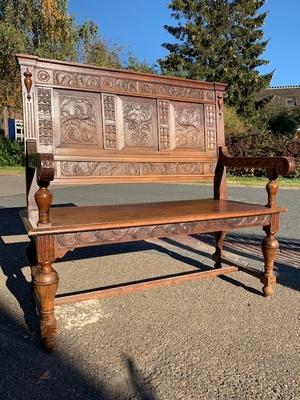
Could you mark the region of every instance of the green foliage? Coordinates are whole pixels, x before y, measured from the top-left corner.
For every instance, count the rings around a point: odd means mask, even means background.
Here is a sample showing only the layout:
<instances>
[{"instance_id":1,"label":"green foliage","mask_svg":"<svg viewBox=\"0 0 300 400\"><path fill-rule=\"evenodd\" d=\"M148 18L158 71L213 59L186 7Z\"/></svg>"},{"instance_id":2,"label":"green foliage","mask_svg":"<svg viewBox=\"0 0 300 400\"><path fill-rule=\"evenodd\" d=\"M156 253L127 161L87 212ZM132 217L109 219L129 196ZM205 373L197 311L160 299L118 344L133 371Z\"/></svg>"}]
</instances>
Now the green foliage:
<instances>
[{"instance_id":1,"label":"green foliage","mask_svg":"<svg viewBox=\"0 0 300 400\"><path fill-rule=\"evenodd\" d=\"M300 112L297 110L292 110L286 106L286 101L282 98L276 96L272 98L258 110L255 116L252 120L252 124L254 128L259 131L267 131L280 138L289 140L294 137L297 129L297 127L300 122Z\"/></svg>"},{"instance_id":2,"label":"green foliage","mask_svg":"<svg viewBox=\"0 0 300 400\"><path fill-rule=\"evenodd\" d=\"M145 63L139 63L136 58L130 55L127 62L122 63L120 54L122 49L117 45L109 45L104 39L99 36L99 27L92 21L86 21L81 25L75 23L74 18L68 14L68 0L0 0L0 108L4 106L11 108L21 109L20 82L19 70L15 58L15 53L28 53L42 57L70 61L76 61L108 67L118 68L122 67L136 70L150 72L151 68Z\"/></svg>"},{"instance_id":3,"label":"green foliage","mask_svg":"<svg viewBox=\"0 0 300 400\"><path fill-rule=\"evenodd\" d=\"M260 75L257 68L268 63L260 57L266 48L268 41L263 40L262 27L267 13L258 13L265 0L172 0L168 7L173 11L172 15L177 22L177 26L165 26L166 30L175 37L177 43L164 43L163 46L170 52L167 56L159 61L160 66L163 73L190 78L212 81L220 81L228 84L228 89L226 102L229 106L234 106L239 114L248 115L254 112L256 100L255 95L263 88L267 88L273 74Z\"/></svg>"},{"instance_id":4,"label":"green foliage","mask_svg":"<svg viewBox=\"0 0 300 400\"><path fill-rule=\"evenodd\" d=\"M89 64L93 64L100 65L106 67L120 68L121 64L120 57L121 47L116 45L110 46L108 44L105 40L99 37L99 29L97 25L92 21L86 21L79 29L79 43L78 41L79 52L78 53L80 61Z\"/></svg>"},{"instance_id":5,"label":"green foliage","mask_svg":"<svg viewBox=\"0 0 300 400\"><path fill-rule=\"evenodd\" d=\"M13 141L3 137L1 138L0 136L0 166L15 166L24 165L24 147L22 142Z\"/></svg>"},{"instance_id":6,"label":"green foliage","mask_svg":"<svg viewBox=\"0 0 300 400\"><path fill-rule=\"evenodd\" d=\"M225 133L227 137L233 135L237 136L241 136L245 134L246 133L248 129L245 121L239 116L234 108L225 105L224 108L224 123Z\"/></svg>"},{"instance_id":7,"label":"green foliage","mask_svg":"<svg viewBox=\"0 0 300 400\"><path fill-rule=\"evenodd\" d=\"M141 62L131 53L130 52L127 56L127 60L125 64L126 69L138 72L151 73L157 73L155 66L153 66L149 65L146 61Z\"/></svg>"}]
</instances>

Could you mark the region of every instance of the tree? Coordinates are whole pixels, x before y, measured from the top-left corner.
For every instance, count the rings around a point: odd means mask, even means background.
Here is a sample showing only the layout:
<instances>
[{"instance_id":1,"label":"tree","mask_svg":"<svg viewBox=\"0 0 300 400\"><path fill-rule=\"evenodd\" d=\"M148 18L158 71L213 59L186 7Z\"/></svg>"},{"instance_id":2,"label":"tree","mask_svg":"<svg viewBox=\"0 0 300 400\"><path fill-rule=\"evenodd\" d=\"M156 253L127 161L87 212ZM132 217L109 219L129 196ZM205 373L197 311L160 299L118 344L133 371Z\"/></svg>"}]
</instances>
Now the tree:
<instances>
[{"instance_id":1,"label":"tree","mask_svg":"<svg viewBox=\"0 0 300 400\"><path fill-rule=\"evenodd\" d=\"M121 47L117 45L109 45L99 34L99 27L92 21L86 21L81 25L76 23L74 19L68 12L68 0L0 0L0 108L5 106L9 109L21 109L21 104L19 71L15 58L16 53L28 53L42 57L70 61L76 61L108 67L133 69L137 71L151 71L150 67L144 63L140 63L133 55L128 55L124 63L121 62Z\"/></svg>"},{"instance_id":2,"label":"tree","mask_svg":"<svg viewBox=\"0 0 300 400\"><path fill-rule=\"evenodd\" d=\"M268 86L273 73L261 75L257 68L269 62L260 58L269 41L263 39L263 32L262 27L267 13L259 11L266 0L172 0L169 7L172 11L172 15L177 22L177 26L165 25L166 30L175 37L177 43L164 43L163 46L170 52L165 58L158 60L163 73L190 78L212 81L220 81L228 84L228 88L226 101L228 105L234 106L239 114L248 115L254 111L256 103L256 94L262 89Z\"/></svg>"}]
</instances>

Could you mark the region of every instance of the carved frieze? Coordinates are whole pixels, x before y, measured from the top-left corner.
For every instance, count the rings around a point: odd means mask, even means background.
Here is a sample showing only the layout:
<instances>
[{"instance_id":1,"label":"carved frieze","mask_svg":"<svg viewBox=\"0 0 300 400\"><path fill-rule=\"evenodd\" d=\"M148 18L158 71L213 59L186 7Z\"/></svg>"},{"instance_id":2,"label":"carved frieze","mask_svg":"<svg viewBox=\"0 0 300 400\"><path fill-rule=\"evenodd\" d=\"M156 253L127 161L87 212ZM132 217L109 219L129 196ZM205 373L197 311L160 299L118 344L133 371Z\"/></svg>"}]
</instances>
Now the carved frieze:
<instances>
[{"instance_id":1,"label":"carved frieze","mask_svg":"<svg viewBox=\"0 0 300 400\"><path fill-rule=\"evenodd\" d=\"M202 148L203 136L201 122L201 107L194 105L196 106L185 104L174 104L175 124L175 131L176 147L198 148Z\"/></svg>"},{"instance_id":2,"label":"carved frieze","mask_svg":"<svg viewBox=\"0 0 300 400\"><path fill-rule=\"evenodd\" d=\"M178 98L196 101L203 100L214 101L214 90L193 88L174 84L164 83L158 83L154 80L137 80L129 78L119 78L112 75L111 77L103 76L101 72L94 75L88 73L68 71L63 71L57 70L53 71L53 79L52 77L52 71L50 76L49 72L44 70L39 70L37 74L37 79L41 82L48 82L53 80L54 85L58 86L71 87L75 89L83 89L99 91L103 90L111 93L138 94L154 95L164 98Z\"/></svg>"},{"instance_id":3,"label":"carved frieze","mask_svg":"<svg viewBox=\"0 0 300 400\"><path fill-rule=\"evenodd\" d=\"M53 74L54 84L63 86L79 88L94 89L101 89L101 78L98 76L81 73L70 72L66 71L59 71L55 70Z\"/></svg>"},{"instance_id":4,"label":"carved frieze","mask_svg":"<svg viewBox=\"0 0 300 400\"><path fill-rule=\"evenodd\" d=\"M68 143L73 143L96 144L97 142L96 122L95 109L95 97L91 97L85 96L59 95L59 104L61 128L61 143L65 144Z\"/></svg>"},{"instance_id":5,"label":"carved frieze","mask_svg":"<svg viewBox=\"0 0 300 400\"><path fill-rule=\"evenodd\" d=\"M117 142L116 119L116 100L114 95L103 95L103 108L104 128L105 144L105 148L109 149L112 148L112 149L117 148Z\"/></svg>"},{"instance_id":6,"label":"carved frieze","mask_svg":"<svg viewBox=\"0 0 300 400\"><path fill-rule=\"evenodd\" d=\"M154 146L154 135L156 134L154 130L154 121L153 121L155 113L154 107L151 103L123 101L122 106L125 141L126 146Z\"/></svg>"},{"instance_id":7,"label":"carved frieze","mask_svg":"<svg viewBox=\"0 0 300 400\"><path fill-rule=\"evenodd\" d=\"M118 89L123 92L137 93L138 91L138 82L133 80L125 79L117 79L117 89Z\"/></svg>"},{"instance_id":8,"label":"carved frieze","mask_svg":"<svg viewBox=\"0 0 300 400\"><path fill-rule=\"evenodd\" d=\"M159 123L160 145L160 149L167 150L170 148L169 126L169 101L163 100L159 100L158 103Z\"/></svg>"},{"instance_id":9,"label":"carved frieze","mask_svg":"<svg viewBox=\"0 0 300 400\"><path fill-rule=\"evenodd\" d=\"M39 141L40 145L51 146L53 142L53 137L52 114L52 94L51 89L38 87L37 90L38 123L39 133Z\"/></svg>"},{"instance_id":10,"label":"carved frieze","mask_svg":"<svg viewBox=\"0 0 300 400\"><path fill-rule=\"evenodd\" d=\"M65 177L72 176L138 176L161 175L203 175L204 171L203 163L183 162L115 162L71 161L63 161L61 164L61 175Z\"/></svg>"},{"instance_id":11,"label":"carved frieze","mask_svg":"<svg viewBox=\"0 0 300 400\"><path fill-rule=\"evenodd\" d=\"M157 84L156 87L156 91L158 95L166 95L166 96L183 98L192 99L203 100L204 98L204 91L201 89L188 88L183 86L178 86L166 84Z\"/></svg>"},{"instance_id":12,"label":"carved frieze","mask_svg":"<svg viewBox=\"0 0 300 400\"><path fill-rule=\"evenodd\" d=\"M57 257L62 257L68 250L72 250L79 247L111 243L117 243L129 241L142 240L181 235L189 235L198 233L211 232L233 229L249 226L258 226L269 225L271 220L271 215L259 215L257 216L251 216L241 217L202 221L167 224L153 225L114 229L97 230L88 232L80 232L60 234L55 235Z\"/></svg>"}]
</instances>

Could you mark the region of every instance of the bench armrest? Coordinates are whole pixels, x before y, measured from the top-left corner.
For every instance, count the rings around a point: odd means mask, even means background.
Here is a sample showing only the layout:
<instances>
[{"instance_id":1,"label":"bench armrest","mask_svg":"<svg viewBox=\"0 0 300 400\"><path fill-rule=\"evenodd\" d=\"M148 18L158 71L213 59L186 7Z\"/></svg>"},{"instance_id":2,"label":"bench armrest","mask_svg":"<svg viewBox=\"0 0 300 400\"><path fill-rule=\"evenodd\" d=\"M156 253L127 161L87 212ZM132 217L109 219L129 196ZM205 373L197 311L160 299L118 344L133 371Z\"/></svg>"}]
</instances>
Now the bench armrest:
<instances>
[{"instance_id":1,"label":"bench armrest","mask_svg":"<svg viewBox=\"0 0 300 400\"><path fill-rule=\"evenodd\" d=\"M28 167L37 170L37 182L51 182L54 178L54 170L55 172L54 163L54 159L53 154L49 153L41 153L37 152L36 140L27 140L26 147L26 162Z\"/></svg>"},{"instance_id":2,"label":"bench armrest","mask_svg":"<svg viewBox=\"0 0 300 400\"><path fill-rule=\"evenodd\" d=\"M220 163L227 167L246 168L262 169L266 170L266 174L268 178L274 180L280 175L285 176L289 175L295 172L296 166L295 161L293 157L275 156L277 157L233 157L228 153L226 148L219 147L219 159Z\"/></svg>"},{"instance_id":3,"label":"bench armrest","mask_svg":"<svg viewBox=\"0 0 300 400\"><path fill-rule=\"evenodd\" d=\"M260 169L264 169L269 180L266 186L268 197L267 207L271 208L276 207L276 196L278 189L278 185L276 180L279 175L285 176L295 172L296 164L293 157L234 157L227 153L227 147L219 147L219 157L215 172L214 187L214 198L219 199L226 198L227 194L226 185L226 171L225 167L247 168Z\"/></svg>"},{"instance_id":4,"label":"bench armrest","mask_svg":"<svg viewBox=\"0 0 300 400\"><path fill-rule=\"evenodd\" d=\"M55 171L53 154L47 153L40 153L37 151L36 140L29 139L26 143L26 172L27 190L30 190L32 180L34 175L33 170L37 171L36 172L37 185L40 187L35 193L33 197L38 208L38 226L42 225L44 226L49 225L50 227L49 212L53 197L50 191L48 190L49 182L53 180ZM33 198L28 200L32 202Z\"/></svg>"}]
</instances>

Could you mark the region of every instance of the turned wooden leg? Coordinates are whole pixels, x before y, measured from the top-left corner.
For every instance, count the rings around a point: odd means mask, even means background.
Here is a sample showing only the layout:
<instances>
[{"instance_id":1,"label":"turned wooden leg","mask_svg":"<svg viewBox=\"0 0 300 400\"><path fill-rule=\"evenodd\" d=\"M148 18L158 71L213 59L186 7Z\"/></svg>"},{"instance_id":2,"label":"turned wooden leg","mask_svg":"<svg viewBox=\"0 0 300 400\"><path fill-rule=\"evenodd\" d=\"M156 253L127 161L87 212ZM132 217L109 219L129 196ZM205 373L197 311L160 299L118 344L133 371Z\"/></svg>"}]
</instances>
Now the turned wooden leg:
<instances>
[{"instance_id":1,"label":"turned wooden leg","mask_svg":"<svg viewBox=\"0 0 300 400\"><path fill-rule=\"evenodd\" d=\"M215 239L215 252L212 257L215 262L214 267L217 268L222 268L221 259L222 255L223 245L225 239L226 233L226 231L219 231L221 232L216 232L214 233Z\"/></svg>"},{"instance_id":2,"label":"turned wooden leg","mask_svg":"<svg viewBox=\"0 0 300 400\"><path fill-rule=\"evenodd\" d=\"M276 277L273 272L273 268L275 259L278 252L279 246L278 242L275 238L275 233L277 232L272 232L271 226L266 226L268 227L264 227L264 232L265 230L267 236L263 239L262 244L262 250L264 258L264 272L261 281L264 284L263 289L264 296L271 296L273 293L273 286L276 281Z\"/></svg>"},{"instance_id":3,"label":"turned wooden leg","mask_svg":"<svg viewBox=\"0 0 300 400\"><path fill-rule=\"evenodd\" d=\"M49 211L52 201L53 197L51 192L48 190L49 182L38 182L39 188L39 189L35 194L35 200L38 207L39 215L38 225L41 225L50 224L49 215Z\"/></svg>"},{"instance_id":4,"label":"turned wooden leg","mask_svg":"<svg viewBox=\"0 0 300 400\"><path fill-rule=\"evenodd\" d=\"M52 267L51 262L46 261L41 263L40 268L35 273L33 277L33 287L40 319L40 327L42 344L46 351L51 351L55 347L57 334L57 330L56 321L54 315L54 300L58 285L59 278L57 272Z\"/></svg>"},{"instance_id":5,"label":"turned wooden leg","mask_svg":"<svg viewBox=\"0 0 300 400\"><path fill-rule=\"evenodd\" d=\"M32 280L38 268L38 265L36 251L36 246L34 240L31 238L30 244L28 245L26 249L26 253L29 263L31 271L31 274Z\"/></svg>"}]
</instances>

